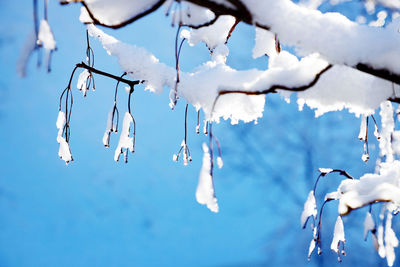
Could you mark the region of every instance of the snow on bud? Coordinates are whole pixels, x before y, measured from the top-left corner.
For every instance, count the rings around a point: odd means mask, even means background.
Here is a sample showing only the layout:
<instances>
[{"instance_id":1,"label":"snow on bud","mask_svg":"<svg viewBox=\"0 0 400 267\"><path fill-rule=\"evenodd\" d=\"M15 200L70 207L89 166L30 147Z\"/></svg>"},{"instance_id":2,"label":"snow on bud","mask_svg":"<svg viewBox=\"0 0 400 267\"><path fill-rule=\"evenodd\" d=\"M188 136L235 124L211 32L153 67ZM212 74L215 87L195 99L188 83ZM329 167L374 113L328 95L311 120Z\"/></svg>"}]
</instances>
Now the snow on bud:
<instances>
[{"instance_id":1,"label":"snow on bud","mask_svg":"<svg viewBox=\"0 0 400 267\"><path fill-rule=\"evenodd\" d=\"M324 175L325 175L330 173L334 170L330 168L320 168L318 169L321 174Z\"/></svg>"},{"instance_id":2,"label":"snow on bud","mask_svg":"<svg viewBox=\"0 0 400 267\"><path fill-rule=\"evenodd\" d=\"M310 262L312 252L313 252L316 246L316 240L314 239L312 239L309 246L308 255L308 259Z\"/></svg>"},{"instance_id":3,"label":"snow on bud","mask_svg":"<svg viewBox=\"0 0 400 267\"><path fill-rule=\"evenodd\" d=\"M307 220L308 222L309 217L313 216L314 219L316 219L317 211L316 202L313 189L311 190L305 203L303 211L301 215L301 224L302 228L305 228L306 226Z\"/></svg>"},{"instance_id":4,"label":"snow on bud","mask_svg":"<svg viewBox=\"0 0 400 267\"><path fill-rule=\"evenodd\" d=\"M77 84L77 88L81 91L82 91L84 97L86 97L86 96L88 89L86 85L87 83L87 79L89 78L90 74L85 68L80 74L78 78Z\"/></svg>"},{"instance_id":5,"label":"snow on bud","mask_svg":"<svg viewBox=\"0 0 400 267\"><path fill-rule=\"evenodd\" d=\"M324 201L335 200L339 199L339 195L337 191L329 193L328 192L325 196L325 197Z\"/></svg>"},{"instance_id":6,"label":"snow on bud","mask_svg":"<svg viewBox=\"0 0 400 267\"><path fill-rule=\"evenodd\" d=\"M358 137L361 141L365 141L366 135L366 116L364 115L362 115L361 118L360 131Z\"/></svg>"},{"instance_id":7,"label":"snow on bud","mask_svg":"<svg viewBox=\"0 0 400 267\"><path fill-rule=\"evenodd\" d=\"M108 131L106 130L103 136L102 141L105 147L109 147L110 137L110 131Z\"/></svg>"},{"instance_id":8,"label":"snow on bud","mask_svg":"<svg viewBox=\"0 0 400 267\"><path fill-rule=\"evenodd\" d=\"M368 162L369 158L369 154L368 153L364 153L361 158L364 162Z\"/></svg>"},{"instance_id":9,"label":"snow on bud","mask_svg":"<svg viewBox=\"0 0 400 267\"><path fill-rule=\"evenodd\" d=\"M208 123L205 119L203 128L203 132L207 137L208 133Z\"/></svg>"},{"instance_id":10,"label":"snow on bud","mask_svg":"<svg viewBox=\"0 0 400 267\"><path fill-rule=\"evenodd\" d=\"M64 112L60 111L59 111L56 123L56 127L57 127L59 131L58 130L58 135L61 136L62 134L63 128L65 124L66 120L66 116Z\"/></svg>"},{"instance_id":11,"label":"snow on bud","mask_svg":"<svg viewBox=\"0 0 400 267\"><path fill-rule=\"evenodd\" d=\"M200 132L200 128L199 130L200 126L198 125L196 125L196 134L199 134Z\"/></svg>"},{"instance_id":12,"label":"snow on bud","mask_svg":"<svg viewBox=\"0 0 400 267\"><path fill-rule=\"evenodd\" d=\"M215 196L213 181L213 178L211 174L211 158L208 146L203 142L203 153L204 151L203 159L202 168L200 172L198 185L196 192L196 199L198 203L205 205L213 212L218 212L219 210L217 199Z\"/></svg>"},{"instance_id":13,"label":"snow on bud","mask_svg":"<svg viewBox=\"0 0 400 267\"><path fill-rule=\"evenodd\" d=\"M188 156L186 146L186 144L181 145L183 146L183 158L184 166L187 166L188 164Z\"/></svg>"},{"instance_id":14,"label":"snow on bud","mask_svg":"<svg viewBox=\"0 0 400 267\"><path fill-rule=\"evenodd\" d=\"M64 137L62 137L63 131L66 121L66 116L64 112L60 111L59 111L56 123L56 127L58 128L57 142L59 143L59 150L58 154L61 159L65 161L68 166L69 161L73 161L72 155L70 149L68 142L66 141Z\"/></svg>"},{"instance_id":15,"label":"snow on bud","mask_svg":"<svg viewBox=\"0 0 400 267\"><path fill-rule=\"evenodd\" d=\"M376 140L380 140L381 137L380 136L377 124L375 122L374 132L374 136L378 139Z\"/></svg>"},{"instance_id":16,"label":"snow on bud","mask_svg":"<svg viewBox=\"0 0 400 267\"><path fill-rule=\"evenodd\" d=\"M114 106L109 112L108 114L107 123L106 129L102 140L105 147L109 147L110 136L111 132L117 132L117 130L115 126L114 128L113 122Z\"/></svg>"},{"instance_id":17,"label":"snow on bud","mask_svg":"<svg viewBox=\"0 0 400 267\"><path fill-rule=\"evenodd\" d=\"M62 136L58 136L57 139L57 141L60 145L58 154L61 159L64 160L67 165L71 161L73 161L72 155L70 151L70 148L68 143Z\"/></svg>"},{"instance_id":18,"label":"snow on bud","mask_svg":"<svg viewBox=\"0 0 400 267\"><path fill-rule=\"evenodd\" d=\"M173 155L173 161L175 161L177 162L181 153L182 153L182 155L184 166L187 166L191 161L192 163L192 158L190 154L190 151L188 147L185 139L183 139L181 143L180 149L179 149L178 153Z\"/></svg>"},{"instance_id":19,"label":"snow on bud","mask_svg":"<svg viewBox=\"0 0 400 267\"><path fill-rule=\"evenodd\" d=\"M56 49L56 43L53 34L49 25L47 21L45 20L41 20L39 30L37 44L44 47L47 51L54 50Z\"/></svg>"},{"instance_id":20,"label":"snow on bud","mask_svg":"<svg viewBox=\"0 0 400 267\"><path fill-rule=\"evenodd\" d=\"M331 249L337 253L338 253L338 261L342 261L341 260L340 254L345 255L344 246L345 241L344 228L343 222L340 215L338 217L335 224L334 230L334 234L333 239L331 245ZM340 250L340 246L342 245L342 250Z\"/></svg>"},{"instance_id":21,"label":"snow on bud","mask_svg":"<svg viewBox=\"0 0 400 267\"><path fill-rule=\"evenodd\" d=\"M128 112L126 112L123 121L123 125L118 145L115 151L114 158L115 161L119 161L119 156L123 153L123 149L129 150L132 153L134 153L133 137L129 137L130 128L133 121L132 115ZM127 162L127 151L124 153L126 153L124 157L125 158L125 162Z\"/></svg>"},{"instance_id":22,"label":"snow on bud","mask_svg":"<svg viewBox=\"0 0 400 267\"><path fill-rule=\"evenodd\" d=\"M221 169L223 166L223 161L221 157L219 155L217 158L217 164L219 169Z\"/></svg>"}]
</instances>

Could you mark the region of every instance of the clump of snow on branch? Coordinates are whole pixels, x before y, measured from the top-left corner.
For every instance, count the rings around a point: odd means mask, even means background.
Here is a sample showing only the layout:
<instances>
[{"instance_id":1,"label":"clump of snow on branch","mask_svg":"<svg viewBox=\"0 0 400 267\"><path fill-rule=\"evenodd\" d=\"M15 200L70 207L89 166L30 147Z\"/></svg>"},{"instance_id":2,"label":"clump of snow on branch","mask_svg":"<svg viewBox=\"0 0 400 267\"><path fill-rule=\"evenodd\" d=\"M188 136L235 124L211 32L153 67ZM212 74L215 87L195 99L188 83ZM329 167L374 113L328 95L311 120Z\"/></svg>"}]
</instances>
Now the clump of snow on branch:
<instances>
[{"instance_id":1,"label":"clump of snow on branch","mask_svg":"<svg viewBox=\"0 0 400 267\"><path fill-rule=\"evenodd\" d=\"M204 42L210 50L212 50L219 45L225 43L230 30L235 22L235 18L231 16L220 16L215 23L210 26L197 29L183 30L181 33L181 37L186 38L191 46L193 46L200 42Z\"/></svg>"},{"instance_id":2,"label":"clump of snow on branch","mask_svg":"<svg viewBox=\"0 0 400 267\"><path fill-rule=\"evenodd\" d=\"M211 174L212 168L211 163L211 158L208 146L204 142L202 146L204 151L202 166L199 177L199 180L196 192L196 199L198 203L205 205L213 212L218 212L219 210L217 199L215 195L214 189L213 178Z\"/></svg>"},{"instance_id":3,"label":"clump of snow on branch","mask_svg":"<svg viewBox=\"0 0 400 267\"><path fill-rule=\"evenodd\" d=\"M170 15L171 15L173 25L177 25L181 24L184 25L191 25L195 26L202 25L213 20L215 18L215 14L210 10L206 8L193 4L189 3L185 3L185 8L183 9L173 10ZM166 3L166 12L170 8L173 1L170 3Z\"/></svg>"},{"instance_id":4,"label":"clump of snow on branch","mask_svg":"<svg viewBox=\"0 0 400 267\"><path fill-rule=\"evenodd\" d=\"M253 58L258 58L266 55L270 58L276 56L277 54L275 47L275 35L271 32L260 28L256 28L255 45L252 51L252 54Z\"/></svg>"},{"instance_id":5,"label":"clump of snow on branch","mask_svg":"<svg viewBox=\"0 0 400 267\"><path fill-rule=\"evenodd\" d=\"M57 142L59 143L59 150L58 154L61 159L64 160L66 164L73 160L68 142L67 142L63 136L62 137L64 127L66 123L66 116L64 112L60 111L59 111L56 123L56 127L58 128Z\"/></svg>"},{"instance_id":6,"label":"clump of snow on branch","mask_svg":"<svg viewBox=\"0 0 400 267\"><path fill-rule=\"evenodd\" d=\"M128 151L129 151L134 154L134 150L133 137L129 137L131 125L133 123L133 119L132 115L128 112L126 112L124 116L122 129L118 145L115 151L114 158L115 161L119 161L120 154L124 154L124 158L125 162L127 162L128 156Z\"/></svg>"},{"instance_id":7,"label":"clump of snow on branch","mask_svg":"<svg viewBox=\"0 0 400 267\"><path fill-rule=\"evenodd\" d=\"M110 25L117 25L129 19L147 11L157 4L159 0L134 1L126 0L114 0L111 2L107 0L91 0L89 1L85 1L86 5L91 12L97 19L103 23Z\"/></svg>"}]
</instances>

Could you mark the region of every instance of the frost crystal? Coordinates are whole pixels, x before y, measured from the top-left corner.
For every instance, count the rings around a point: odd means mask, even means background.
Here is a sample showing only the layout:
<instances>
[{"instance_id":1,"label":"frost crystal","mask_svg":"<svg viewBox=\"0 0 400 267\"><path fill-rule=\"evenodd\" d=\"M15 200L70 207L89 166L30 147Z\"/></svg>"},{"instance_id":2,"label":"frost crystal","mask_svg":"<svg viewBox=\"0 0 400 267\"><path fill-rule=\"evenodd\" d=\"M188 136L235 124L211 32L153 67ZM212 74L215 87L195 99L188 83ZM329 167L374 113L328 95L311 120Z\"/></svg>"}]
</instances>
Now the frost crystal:
<instances>
[{"instance_id":1,"label":"frost crystal","mask_svg":"<svg viewBox=\"0 0 400 267\"><path fill-rule=\"evenodd\" d=\"M311 190L309 194L306 202L305 202L303 211L301 215L301 225L304 229L305 227L307 222L309 218L309 217L313 216L314 220L316 219L317 211L316 202L313 189Z\"/></svg>"},{"instance_id":2,"label":"frost crystal","mask_svg":"<svg viewBox=\"0 0 400 267\"><path fill-rule=\"evenodd\" d=\"M213 212L218 212L219 210L217 199L215 196L214 189L213 178L211 174L211 158L208 147L204 142L203 144L203 153L204 151L203 159L202 168L200 172L199 180L196 192L196 199L198 203L205 205Z\"/></svg>"},{"instance_id":3,"label":"frost crystal","mask_svg":"<svg viewBox=\"0 0 400 267\"><path fill-rule=\"evenodd\" d=\"M133 121L132 115L128 112L126 112L124 116L123 123L123 125L118 145L115 151L114 158L115 161L118 161L121 154L123 154L123 149L127 149L126 150L124 157L126 163L127 161L127 150L128 150L132 153L134 153L133 137L129 137L130 129L131 125Z\"/></svg>"}]
</instances>

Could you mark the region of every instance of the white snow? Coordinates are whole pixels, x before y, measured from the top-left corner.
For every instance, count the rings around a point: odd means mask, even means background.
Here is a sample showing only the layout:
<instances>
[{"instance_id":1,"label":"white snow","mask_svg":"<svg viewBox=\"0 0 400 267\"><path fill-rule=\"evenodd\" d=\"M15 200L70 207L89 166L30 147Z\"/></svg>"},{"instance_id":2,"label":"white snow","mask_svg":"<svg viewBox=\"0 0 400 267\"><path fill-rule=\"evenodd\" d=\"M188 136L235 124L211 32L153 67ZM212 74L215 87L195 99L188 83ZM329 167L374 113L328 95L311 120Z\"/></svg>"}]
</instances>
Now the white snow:
<instances>
[{"instance_id":1,"label":"white snow","mask_svg":"<svg viewBox=\"0 0 400 267\"><path fill-rule=\"evenodd\" d=\"M86 96L88 88L86 86L87 79L89 78L90 74L88 70L84 69L80 74L78 78L77 84L77 88L82 91L84 97Z\"/></svg>"},{"instance_id":2,"label":"white snow","mask_svg":"<svg viewBox=\"0 0 400 267\"><path fill-rule=\"evenodd\" d=\"M309 193L308 197L304 205L304 207L303 211L301 215L301 226L304 228L308 218L312 216L313 216L314 220L316 219L317 213L316 201L315 199L314 192L312 189Z\"/></svg>"},{"instance_id":3,"label":"white snow","mask_svg":"<svg viewBox=\"0 0 400 267\"><path fill-rule=\"evenodd\" d=\"M215 196L213 178L210 173L211 169L211 159L208 147L204 142L202 146L204 151L202 166L199 177L199 180L196 192L196 199L198 203L205 205L213 212L218 212L219 210L217 199Z\"/></svg>"},{"instance_id":4,"label":"white snow","mask_svg":"<svg viewBox=\"0 0 400 267\"><path fill-rule=\"evenodd\" d=\"M364 240L368 239L367 238L368 232L374 229L375 229L375 223L370 212L367 212L364 222Z\"/></svg>"},{"instance_id":5,"label":"white snow","mask_svg":"<svg viewBox=\"0 0 400 267\"><path fill-rule=\"evenodd\" d=\"M275 57L277 54L275 47L275 36L272 32L259 28L254 29L256 30L255 45L252 51L252 54L253 58L258 58L262 56L267 55L271 58L271 57Z\"/></svg>"},{"instance_id":6,"label":"white snow","mask_svg":"<svg viewBox=\"0 0 400 267\"><path fill-rule=\"evenodd\" d=\"M386 162L391 162L394 160L393 156L393 152L391 144L392 136L393 131L394 133L394 127L393 108L391 102L387 101L386 101L381 104L381 109L380 113L382 126L380 137L379 147L380 149L380 156L382 157L386 157Z\"/></svg>"},{"instance_id":7,"label":"white snow","mask_svg":"<svg viewBox=\"0 0 400 267\"><path fill-rule=\"evenodd\" d=\"M381 164L379 174L365 174L359 179L353 179L355 180L347 179L342 181L338 189L339 203L338 210L340 215L345 215L353 209L359 208L376 201L390 201L397 205L400 205L400 190L399 186L400 176L400 161L396 160L390 163L385 162Z\"/></svg>"},{"instance_id":8,"label":"white snow","mask_svg":"<svg viewBox=\"0 0 400 267\"><path fill-rule=\"evenodd\" d=\"M133 119L131 114L127 111L124 116L122 130L120 134L120 137L118 145L115 151L114 158L115 162L119 160L120 155L124 153L123 149L127 150L125 152L126 154L128 150L132 153L134 153L134 148L133 139L134 138L129 136L131 124L133 123ZM126 157L127 153L125 156L125 160L126 162Z\"/></svg>"},{"instance_id":9,"label":"white snow","mask_svg":"<svg viewBox=\"0 0 400 267\"><path fill-rule=\"evenodd\" d=\"M334 170L330 168L320 168L317 170L323 174L328 174L332 172Z\"/></svg>"},{"instance_id":10,"label":"white snow","mask_svg":"<svg viewBox=\"0 0 400 267\"><path fill-rule=\"evenodd\" d=\"M113 125L113 117L114 107L112 107L108 114L107 123L106 129L102 140L105 147L109 147L110 136L111 132L117 132L116 126Z\"/></svg>"},{"instance_id":11,"label":"white snow","mask_svg":"<svg viewBox=\"0 0 400 267\"><path fill-rule=\"evenodd\" d=\"M57 49L56 48L56 43L53 34L49 25L47 21L45 20L41 20L40 25L38 36L37 44L42 46L48 51Z\"/></svg>"},{"instance_id":12,"label":"white snow","mask_svg":"<svg viewBox=\"0 0 400 267\"><path fill-rule=\"evenodd\" d=\"M399 246L399 242L392 228L392 220L393 216L391 212L388 212L386 219L385 230L385 252L388 265L389 266L393 266L393 265L395 258L395 254L394 248Z\"/></svg>"},{"instance_id":13,"label":"white snow","mask_svg":"<svg viewBox=\"0 0 400 267\"><path fill-rule=\"evenodd\" d=\"M366 116L362 115L361 117L361 121L359 134L358 137L361 141L365 141L366 133Z\"/></svg>"},{"instance_id":14,"label":"white snow","mask_svg":"<svg viewBox=\"0 0 400 267\"><path fill-rule=\"evenodd\" d=\"M56 123L56 127L58 128L57 142L59 143L59 150L58 154L61 159L64 160L67 166L69 162L73 160L70 150L69 144L68 143L62 135L63 129L66 122L66 116L64 112L60 111L59 111Z\"/></svg>"},{"instance_id":15,"label":"white snow","mask_svg":"<svg viewBox=\"0 0 400 267\"><path fill-rule=\"evenodd\" d=\"M221 169L223 166L223 161L221 157L219 155L217 158L217 164L219 169Z\"/></svg>"},{"instance_id":16,"label":"white snow","mask_svg":"<svg viewBox=\"0 0 400 267\"><path fill-rule=\"evenodd\" d=\"M335 224L334 231L333 239L331 245L331 249L336 252L339 253L339 242L345 242L344 227L343 222L341 216L338 216Z\"/></svg>"},{"instance_id":17,"label":"white snow","mask_svg":"<svg viewBox=\"0 0 400 267\"><path fill-rule=\"evenodd\" d=\"M200 42L204 42L210 50L212 50L219 45L224 44L230 30L235 22L235 18L231 16L220 16L215 23L207 27L203 27L199 29L195 29L185 30L181 32L181 37L188 40L189 45L193 46Z\"/></svg>"}]
</instances>

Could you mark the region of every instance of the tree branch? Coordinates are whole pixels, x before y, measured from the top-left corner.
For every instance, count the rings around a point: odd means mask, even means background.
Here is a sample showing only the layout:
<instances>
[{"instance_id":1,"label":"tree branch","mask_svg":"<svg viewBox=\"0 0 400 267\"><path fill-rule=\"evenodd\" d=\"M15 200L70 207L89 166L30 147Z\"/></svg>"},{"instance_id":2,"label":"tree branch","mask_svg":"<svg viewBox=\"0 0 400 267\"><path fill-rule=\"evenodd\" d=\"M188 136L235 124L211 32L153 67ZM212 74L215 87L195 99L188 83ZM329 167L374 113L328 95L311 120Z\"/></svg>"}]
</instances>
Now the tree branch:
<instances>
[{"instance_id":1,"label":"tree branch","mask_svg":"<svg viewBox=\"0 0 400 267\"><path fill-rule=\"evenodd\" d=\"M135 81L125 79L119 76L116 76L111 74L97 69L89 66L83 62L76 64L76 67L79 68L83 68L88 70L94 73L111 78L120 82L122 82L132 87L135 85L145 82L142 80L133 80Z\"/></svg>"},{"instance_id":2,"label":"tree branch","mask_svg":"<svg viewBox=\"0 0 400 267\"><path fill-rule=\"evenodd\" d=\"M235 17L237 21L241 21L247 24L256 26L270 31L270 25L264 25L254 20L253 16L245 4L240 0L227 0L233 7L225 5L212 0L183 0L208 9L212 11L217 16L212 20L199 26L187 25L193 28L199 28L213 24L220 15L229 15ZM84 0L66 0L59 3L64 4L68 4L72 2L79 2L85 7L94 23L103 26L116 29L127 25L157 10L166 0L161 0L148 9L141 13L137 14L130 18L118 24L111 25L100 22L93 14ZM358 70L383 79L400 85L400 75L393 73L386 69L376 69L366 63L360 63L348 66Z\"/></svg>"},{"instance_id":3,"label":"tree branch","mask_svg":"<svg viewBox=\"0 0 400 267\"><path fill-rule=\"evenodd\" d=\"M315 85L317 83L321 76L323 74L330 69L333 65L329 64L329 65L325 67L325 68L315 75L314 79L309 83L305 85L297 87L288 87L284 85L273 85L267 89L259 91L255 91L233 90L220 90L213 104L212 111L214 111L215 106L220 96L228 94L237 93L248 95L264 95L270 93L274 93L278 92L275 90L284 90L288 91L297 92L304 91Z\"/></svg>"}]
</instances>

